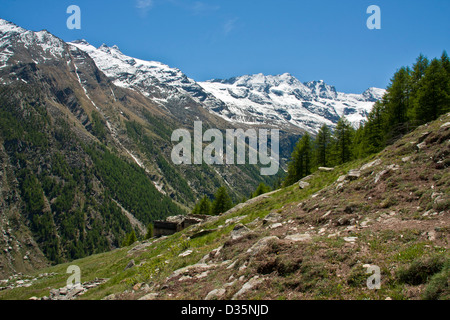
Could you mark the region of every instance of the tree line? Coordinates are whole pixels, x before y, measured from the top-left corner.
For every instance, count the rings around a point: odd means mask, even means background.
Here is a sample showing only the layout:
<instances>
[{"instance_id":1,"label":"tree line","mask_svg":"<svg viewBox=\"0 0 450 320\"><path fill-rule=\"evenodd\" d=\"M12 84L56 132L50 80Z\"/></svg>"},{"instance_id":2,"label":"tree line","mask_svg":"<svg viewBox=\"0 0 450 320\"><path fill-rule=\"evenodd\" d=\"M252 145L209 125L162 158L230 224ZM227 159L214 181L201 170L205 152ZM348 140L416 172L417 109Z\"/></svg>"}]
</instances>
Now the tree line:
<instances>
[{"instance_id":1,"label":"tree line","mask_svg":"<svg viewBox=\"0 0 450 320\"><path fill-rule=\"evenodd\" d=\"M233 202L225 187L220 186L214 196L214 200L212 202L209 197L205 195L197 202L193 209L192 214L205 215L218 215L227 211L233 207Z\"/></svg>"},{"instance_id":2,"label":"tree line","mask_svg":"<svg viewBox=\"0 0 450 320\"><path fill-rule=\"evenodd\" d=\"M288 166L288 173L282 185L289 186L315 171L319 167L333 167L380 151L420 125L435 120L440 116L450 111L450 60L445 50L440 59L436 58L430 61L423 55L419 56L412 67L401 67L393 76L383 98L375 103L366 122L356 129L349 122L345 117L341 118L333 131L327 125L323 124L314 140L307 132L298 142L291 156L291 160Z\"/></svg>"}]
</instances>

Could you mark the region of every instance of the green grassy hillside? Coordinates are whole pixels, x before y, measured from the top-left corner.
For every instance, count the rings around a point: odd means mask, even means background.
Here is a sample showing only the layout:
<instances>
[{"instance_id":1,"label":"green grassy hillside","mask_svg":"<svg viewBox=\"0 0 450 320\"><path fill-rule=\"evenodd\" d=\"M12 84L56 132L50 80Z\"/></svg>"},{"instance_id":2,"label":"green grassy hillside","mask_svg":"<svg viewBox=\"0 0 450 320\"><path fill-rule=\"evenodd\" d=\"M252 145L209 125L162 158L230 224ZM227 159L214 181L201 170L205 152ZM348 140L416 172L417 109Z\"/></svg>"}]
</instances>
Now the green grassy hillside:
<instances>
[{"instance_id":1,"label":"green grassy hillside","mask_svg":"<svg viewBox=\"0 0 450 320\"><path fill-rule=\"evenodd\" d=\"M271 193L262 195L236 207L222 215L168 237L140 242L128 247L74 261L70 264L80 266L82 284L101 278L107 281L75 297L81 299L337 299L449 299L450 294L448 282L450 269L448 250L449 246L450 174L449 168L450 142L450 113L438 120L418 128L378 154L337 167L332 171L318 171L304 179L303 189L296 184ZM23 299L48 297L51 290L64 287L69 276L66 271L69 264L62 264L1 284L5 287L17 287L0 291L0 299ZM372 274L365 273L370 265L379 267L381 280L380 288L372 290L367 287L367 280ZM20 287L23 279L29 279L30 287Z\"/></svg>"}]
</instances>

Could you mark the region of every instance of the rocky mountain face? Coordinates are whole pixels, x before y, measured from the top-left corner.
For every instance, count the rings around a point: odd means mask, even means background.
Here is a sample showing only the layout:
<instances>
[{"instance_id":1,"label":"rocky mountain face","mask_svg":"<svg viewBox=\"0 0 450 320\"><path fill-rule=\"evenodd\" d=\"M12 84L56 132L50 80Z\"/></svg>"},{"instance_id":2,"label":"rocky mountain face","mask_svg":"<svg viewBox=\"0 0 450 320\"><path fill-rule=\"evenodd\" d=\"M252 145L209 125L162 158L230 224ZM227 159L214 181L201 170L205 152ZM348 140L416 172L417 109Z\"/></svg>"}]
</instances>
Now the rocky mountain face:
<instances>
[{"instance_id":1,"label":"rocky mountain face","mask_svg":"<svg viewBox=\"0 0 450 320\"><path fill-rule=\"evenodd\" d=\"M220 185L226 185L235 200L240 199L262 181L271 184L276 177L260 178L258 166L251 165L235 166L175 166L171 160L172 143L171 138L172 131L179 128L191 129L195 120L202 120L205 128L227 128L228 123L211 113L189 95L175 95L160 81L149 78L146 88L154 88L155 92L151 98L142 91L117 85L97 67L96 63L85 51L54 36L46 31L32 32L0 19L0 120L1 192L0 196L1 216L1 233L0 276L31 270L37 266L74 259L119 247L125 235L136 227L137 234L151 221L189 211L198 197L207 194L212 196ZM162 105L156 96L170 101Z\"/></svg>"},{"instance_id":2,"label":"rocky mountain face","mask_svg":"<svg viewBox=\"0 0 450 320\"><path fill-rule=\"evenodd\" d=\"M206 117L203 102L207 101L208 96L196 82L190 79L179 70L163 64L159 62L149 61L145 61L127 56L122 53L117 46L109 47L105 45L96 48L84 40L80 40L69 43L79 49L87 53L95 62L97 66L116 86L133 90L140 93L184 123L192 125L192 121L198 117L202 119Z\"/></svg>"}]
</instances>

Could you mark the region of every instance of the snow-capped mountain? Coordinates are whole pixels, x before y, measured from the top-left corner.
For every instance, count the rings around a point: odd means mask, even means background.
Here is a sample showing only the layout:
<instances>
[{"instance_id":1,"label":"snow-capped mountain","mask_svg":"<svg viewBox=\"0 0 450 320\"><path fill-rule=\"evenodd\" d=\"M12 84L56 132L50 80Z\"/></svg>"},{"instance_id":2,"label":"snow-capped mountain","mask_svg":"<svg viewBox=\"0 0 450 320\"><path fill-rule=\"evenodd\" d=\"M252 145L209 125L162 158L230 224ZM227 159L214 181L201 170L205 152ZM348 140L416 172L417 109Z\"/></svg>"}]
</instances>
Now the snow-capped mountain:
<instances>
[{"instance_id":1,"label":"snow-capped mountain","mask_svg":"<svg viewBox=\"0 0 450 320\"><path fill-rule=\"evenodd\" d=\"M333 127L343 115L356 126L365 120L372 107L374 102L382 97L386 90L374 88L370 88L362 94L349 94L337 92L335 88L320 80L303 83L291 75L287 73L282 75L272 76L266 76L262 74L243 76L226 80L213 80L199 83L205 90L226 103L227 107L220 115L232 121L248 123L274 122L280 125L288 123L314 133L318 130L323 123Z\"/></svg>"},{"instance_id":2,"label":"snow-capped mountain","mask_svg":"<svg viewBox=\"0 0 450 320\"><path fill-rule=\"evenodd\" d=\"M189 78L180 70L155 61L145 61L127 56L121 52L117 46L109 47L105 45L96 48L83 40L70 43L91 56L99 68L119 86L138 90L148 97L164 105L173 97L179 95L188 95L212 112L230 122L252 125L271 124L283 127L297 127L308 131L314 135L323 123L333 127L341 117L345 116L356 126L365 120L372 107L374 102L382 97L386 90L374 88L370 88L362 94L348 94L339 92L332 86L320 81L312 81L303 83L289 74L273 76L266 76L261 74L244 76L223 80L212 80L204 82L197 82Z\"/></svg>"},{"instance_id":3,"label":"snow-capped mountain","mask_svg":"<svg viewBox=\"0 0 450 320\"><path fill-rule=\"evenodd\" d=\"M162 63L154 61L147 61L127 56L122 53L117 46L108 47L104 44L98 48L96 48L83 39L69 43L90 55L97 65L106 75L112 79L114 84L120 87L132 89L136 90L159 103L164 105L171 99L178 95L187 95L199 102L204 102L210 98L214 99L214 97L208 95L199 84L189 78L177 68L172 68ZM211 103L217 104L218 100Z\"/></svg>"},{"instance_id":4,"label":"snow-capped mountain","mask_svg":"<svg viewBox=\"0 0 450 320\"><path fill-rule=\"evenodd\" d=\"M21 58L26 55L27 61L44 62L56 57L69 62L72 58L70 52L80 50L88 54L103 73L117 86L138 91L156 103L182 118L186 118L186 112L192 111L192 106L203 108L227 121L237 125L272 125L289 130L301 129L315 134L323 123L333 127L343 115L356 126L365 120L373 105L385 93L384 89L370 88L361 94L350 94L339 92L332 86L322 81L302 82L290 74L271 76L262 74L241 76L225 80L212 80L204 82L197 82L189 78L179 69L170 67L160 62L137 59L123 54L117 46L102 45L98 49L82 39L68 44L46 31L35 32L24 29L0 18L0 69L16 53L13 58L17 59L17 52L21 51Z\"/></svg>"},{"instance_id":5,"label":"snow-capped mountain","mask_svg":"<svg viewBox=\"0 0 450 320\"><path fill-rule=\"evenodd\" d=\"M13 23L0 19L0 68L5 67L7 62L12 63L16 61L9 61L9 60L18 56L18 52L20 51L19 58L26 60L33 60L35 63L42 62L55 58L63 58L66 53L67 44L62 40L45 30L35 32L21 28Z\"/></svg>"}]
</instances>

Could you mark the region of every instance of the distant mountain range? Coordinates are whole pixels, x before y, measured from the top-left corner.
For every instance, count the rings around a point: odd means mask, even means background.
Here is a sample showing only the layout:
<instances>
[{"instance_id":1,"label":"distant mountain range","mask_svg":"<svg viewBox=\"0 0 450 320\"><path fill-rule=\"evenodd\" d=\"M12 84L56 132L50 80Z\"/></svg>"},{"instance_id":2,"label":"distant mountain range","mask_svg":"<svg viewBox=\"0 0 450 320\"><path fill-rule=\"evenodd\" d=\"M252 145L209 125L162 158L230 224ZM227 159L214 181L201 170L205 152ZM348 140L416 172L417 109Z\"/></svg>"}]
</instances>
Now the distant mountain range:
<instances>
[{"instance_id":1,"label":"distant mountain range","mask_svg":"<svg viewBox=\"0 0 450 320\"><path fill-rule=\"evenodd\" d=\"M315 134L323 123L333 127L343 115L356 126L365 121L374 103L384 95L385 90L376 88L369 88L362 94L349 94L337 92L335 87L328 85L323 80L303 83L288 73L282 75L272 76L266 76L262 74L243 76L226 80L213 80L199 83L204 89L226 104L226 109L216 112L226 120L242 123L273 123L280 126L293 125Z\"/></svg>"},{"instance_id":2,"label":"distant mountain range","mask_svg":"<svg viewBox=\"0 0 450 320\"><path fill-rule=\"evenodd\" d=\"M97 65L117 86L134 89L139 91L148 97L164 106L176 95L189 95L208 110L228 121L237 124L259 125L264 124L269 124L288 129L293 126L315 134L323 123L332 127L336 124L340 117L344 116L352 123L357 126L366 119L374 103L384 95L385 89L370 88L361 94L349 94L337 92L335 88L321 80L303 83L290 74L271 76L266 76L262 74L241 76L225 80L216 79L204 82L197 82L189 78L178 69L170 67L159 62L141 60L124 55L117 46L109 47L105 45L96 48L83 39L70 43L86 53L94 60Z\"/></svg>"}]
</instances>

